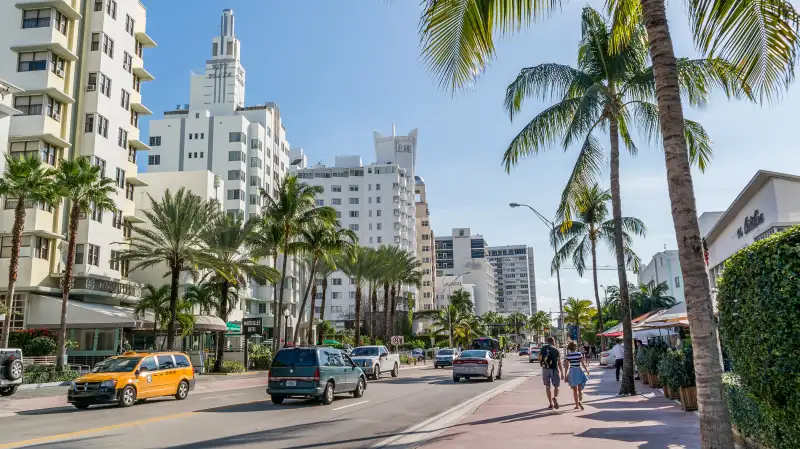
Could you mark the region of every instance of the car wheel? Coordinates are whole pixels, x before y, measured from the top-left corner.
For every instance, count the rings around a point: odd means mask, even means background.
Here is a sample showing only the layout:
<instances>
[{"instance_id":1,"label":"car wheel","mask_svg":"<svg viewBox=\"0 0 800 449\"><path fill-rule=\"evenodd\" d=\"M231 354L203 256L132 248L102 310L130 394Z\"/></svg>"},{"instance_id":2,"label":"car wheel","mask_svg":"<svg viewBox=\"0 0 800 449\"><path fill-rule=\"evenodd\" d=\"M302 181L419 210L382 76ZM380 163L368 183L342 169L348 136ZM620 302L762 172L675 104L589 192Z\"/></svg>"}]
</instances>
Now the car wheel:
<instances>
[{"instance_id":1,"label":"car wheel","mask_svg":"<svg viewBox=\"0 0 800 449\"><path fill-rule=\"evenodd\" d=\"M497 373L496 379L500 380L501 379L502 371L502 365L500 365L498 371L498 375Z\"/></svg>"},{"instance_id":2,"label":"car wheel","mask_svg":"<svg viewBox=\"0 0 800 449\"><path fill-rule=\"evenodd\" d=\"M320 400L323 405L330 405L334 400L334 387L332 383L328 381L322 395Z\"/></svg>"},{"instance_id":3,"label":"car wheel","mask_svg":"<svg viewBox=\"0 0 800 449\"><path fill-rule=\"evenodd\" d=\"M379 380L381 375L381 370L380 365L376 365L374 369L374 378L375 380Z\"/></svg>"},{"instance_id":4,"label":"car wheel","mask_svg":"<svg viewBox=\"0 0 800 449\"><path fill-rule=\"evenodd\" d=\"M135 389L131 386L127 386L121 391L119 399L117 404L121 407L129 407L133 405L136 401L136 393Z\"/></svg>"},{"instance_id":5,"label":"car wheel","mask_svg":"<svg viewBox=\"0 0 800 449\"><path fill-rule=\"evenodd\" d=\"M271 400L273 404L279 405L283 403L285 398L282 396L275 395L271 395Z\"/></svg>"},{"instance_id":6,"label":"car wheel","mask_svg":"<svg viewBox=\"0 0 800 449\"><path fill-rule=\"evenodd\" d=\"M18 389L18 385L13 385L9 386L0 388L0 396L10 396L14 394L15 394Z\"/></svg>"},{"instance_id":7,"label":"car wheel","mask_svg":"<svg viewBox=\"0 0 800 449\"><path fill-rule=\"evenodd\" d=\"M495 378L494 375L494 368L492 368L492 369L489 376L488 375L488 380L489 382L493 382Z\"/></svg>"},{"instance_id":8,"label":"car wheel","mask_svg":"<svg viewBox=\"0 0 800 449\"><path fill-rule=\"evenodd\" d=\"M460 378L457 376L453 376L453 380L456 384L457 383L460 381Z\"/></svg>"},{"instance_id":9,"label":"car wheel","mask_svg":"<svg viewBox=\"0 0 800 449\"><path fill-rule=\"evenodd\" d=\"M14 360L9 364L7 368L7 372L6 376L8 380L15 381L23 377L23 365L21 360Z\"/></svg>"},{"instance_id":10,"label":"car wheel","mask_svg":"<svg viewBox=\"0 0 800 449\"><path fill-rule=\"evenodd\" d=\"M74 407L80 410L83 410L88 409L89 405L90 404L84 403L73 403Z\"/></svg>"},{"instance_id":11,"label":"car wheel","mask_svg":"<svg viewBox=\"0 0 800 449\"><path fill-rule=\"evenodd\" d=\"M398 364L395 364L393 369L391 372L391 376L396 378L399 374L399 368Z\"/></svg>"},{"instance_id":12,"label":"car wheel","mask_svg":"<svg viewBox=\"0 0 800 449\"><path fill-rule=\"evenodd\" d=\"M178 400L183 400L187 398L189 391L189 386L188 382L184 380L179 383L175 397Z\"/></svg>"},{"instance_id":13,"label":"car wheel","mask_svg":"<svg viewBox=\"0 0 800 449\"><path fill-rule=\"evenodd\" d=\"M356 390L353 391L353 395L355 398L359 398L363 396L365 390L366 384L363 378L359 378L358 384Z\"/></svg>"}]
</instances>

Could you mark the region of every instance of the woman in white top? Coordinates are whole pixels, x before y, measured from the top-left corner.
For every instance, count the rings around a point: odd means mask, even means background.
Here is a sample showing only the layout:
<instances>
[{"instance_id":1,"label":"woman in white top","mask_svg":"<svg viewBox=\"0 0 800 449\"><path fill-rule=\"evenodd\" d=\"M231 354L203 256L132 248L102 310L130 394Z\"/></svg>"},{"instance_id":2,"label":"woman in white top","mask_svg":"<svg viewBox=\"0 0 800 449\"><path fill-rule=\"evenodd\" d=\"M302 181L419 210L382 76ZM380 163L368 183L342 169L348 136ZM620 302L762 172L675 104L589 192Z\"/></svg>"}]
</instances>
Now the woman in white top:
<instances>
[{"instance_id":1,"label":"woman in white top","mask_svg":"<svg viewBox=\"0 0 800 449\"><path fill-rule=\"evenodd\" d=\"M566 380L572 389L575 402L575 409L583 410L584 408L581 402L583 397L582 391L588 379L588 368L582 353L577 350L577 345L574 341L567 344L567 354L564 360L564 367L567 372Z\"/></svg>"}]
</instances>

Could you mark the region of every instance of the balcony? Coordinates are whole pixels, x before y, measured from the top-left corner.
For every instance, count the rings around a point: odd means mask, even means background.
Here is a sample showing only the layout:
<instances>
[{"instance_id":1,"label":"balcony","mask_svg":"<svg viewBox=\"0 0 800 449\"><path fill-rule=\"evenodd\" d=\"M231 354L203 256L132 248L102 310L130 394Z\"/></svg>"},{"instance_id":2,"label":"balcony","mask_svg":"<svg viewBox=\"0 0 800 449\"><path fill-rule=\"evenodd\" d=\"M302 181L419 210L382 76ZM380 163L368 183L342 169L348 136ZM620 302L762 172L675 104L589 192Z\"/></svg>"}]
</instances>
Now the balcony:
<instances>
[{"instance_id":1,"label":"balcony","mask_svg":"<svg viewBox=\"0 0 800 449\"><path fill-rule=\"evenodd\" d=\"M19 9L33 9L54 8L60 12L70 20L78 20L83 17L73 4L73 1L67 0L30 0L28 1L18 1L15 6Z\"/></svg>"},{"instance_id":2,"label":"balcony","mask_svg":"<svg viewBox=\"0 0 800 449\"><path fill-rule=\"evenodd\" d=\"M155 80L155 77L151 74L143 67L139 66L135 64L133 70L133 74L137 76L140 80L144 82L151 81Z\"/></svg>"},{"instance_id":3,"label":"balcony","mask_svg":"<svg viewBox=\"0 0 800 449\"><path fill-rule=\"evenodd\" d=\"M150 48L157 47L157 43L144 31L140 31L135 33L135 37L137 41L141 43L143 47Z\"/></svg>"},{"instance_id":4,"label":"balcony","mask_svg":"<svg viewBox=\"0 0 800 449\"><path fill-rule=\"evenodd\" d=\"M150 110L140 102L132 102L130 106L132 110L138 112L140 116L143 115L151 115L153 114L151 110Z\"/></svg>"},{"instance_id":5,"label":"balcony","mask_svg":"<svg viewBox=\"0 0 800 449\"><path fill-rule=\"evenodd\" d=\"M126 181L127 183L136 187L146 187L150 185L145 182L136 176L139 176L136 174L128 174L126 177Z\"/></svg>"},{"instance_id":6,"label":"balcony","mask_svg":"<svg viewBox=\"0 0 800 449\"><path fill-rule=\"evenodd\" d=\"M66 39L62 34L54 29L47 28L61 37L56 39L44 37L42 38L43 42L41 43L25 45L11 46L10 50L17 53L24 52L41 52L50 51L67 61L74 62L78 60L78 56L67 48L65 44L67 42L60 42L61 38ZM27 30L39 30L35 28Z\"/></svg>"}]
</instances>

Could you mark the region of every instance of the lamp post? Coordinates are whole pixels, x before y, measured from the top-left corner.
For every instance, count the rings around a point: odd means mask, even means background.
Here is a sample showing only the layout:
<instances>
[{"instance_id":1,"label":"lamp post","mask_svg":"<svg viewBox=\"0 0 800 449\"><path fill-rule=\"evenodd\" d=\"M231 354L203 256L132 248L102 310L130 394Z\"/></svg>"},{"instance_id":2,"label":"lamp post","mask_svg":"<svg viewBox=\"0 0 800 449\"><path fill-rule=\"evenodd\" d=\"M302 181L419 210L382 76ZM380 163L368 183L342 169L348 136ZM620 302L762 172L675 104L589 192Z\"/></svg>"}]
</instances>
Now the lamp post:
<instances>
[{"instance_id":1,"label":"lamp post","mask_svg":"<svg viewBox=\"0 0 800 449\"><path fill-rule=\"evenodd\" d=\"M564 319L563 304L562 293L560 279L560 263L556 258L556 270L559 304L559 316L562 333L562 344L566 344L566 335ZM532 207L526 204L512 202L508 205L513 208L523 206L528 208L551 230L551 235L555 233L555 223L549 220ZM555 240L551 238L554 252L554 259L557 253L557 248Z\"/></svg>"},{"instance_id":2,"label":"lamp post","mask_svg":"<svg viewBox=\"0 0 800 449\"><path fill-rule=\"evenodd\" d=\"M288 341L287 342L288 332L288 318L290 315L290 311L288 307L287 307L283 309L284 323L284 334L283 338L284 342L284 347L287 345Z\"/></svg>"},{"instance_id":3,"label":"lamp post","mask_svg":"<svg viewBox=\"0 0 800 449\"><path fill-rule=\"evenodd\" d=\"M459 274L450 282L444 285L447 287L448 306L452 306L451 293L451 288L454 283L461 277L472 272L468 271ZM448 307L449 343L449 347L453 349L453 342L452 315L450 307Z\"/></svg>"}]
</instances>

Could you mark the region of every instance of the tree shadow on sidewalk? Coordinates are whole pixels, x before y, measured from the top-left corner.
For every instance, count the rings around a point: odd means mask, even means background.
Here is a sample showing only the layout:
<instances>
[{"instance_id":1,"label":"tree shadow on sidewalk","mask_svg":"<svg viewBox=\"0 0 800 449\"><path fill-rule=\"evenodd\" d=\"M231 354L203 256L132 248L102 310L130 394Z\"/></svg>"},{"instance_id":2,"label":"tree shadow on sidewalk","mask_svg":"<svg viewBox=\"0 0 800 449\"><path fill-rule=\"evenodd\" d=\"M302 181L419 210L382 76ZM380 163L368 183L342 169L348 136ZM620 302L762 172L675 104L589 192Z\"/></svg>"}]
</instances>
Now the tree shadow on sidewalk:
<instances>
[{"instance_id":1,"label":"tree shadow on sidewalk","mask_svg":"<svg viewBox=\"0 0 800 449\"><path fill-rule=\"evenodd\" d=\"M474 421L460 423L449 427L452 428L463 426L471 426L495 423L511 423L536 419L556 415L560 412L546 408L542 408L525 412L506 415Z\"/></svg>"},{"instance_id":2,"label":"tree shadow on sidewalk","mask_svg":"<svg viewBox=\"0 0 800 449\"><path fill-rule=\"evenodd\" d=\"M649 425L647 426L601 428L591 428L574 436L581 438L589 438L630 443L640 443L637 448L644 449L665 449L678 447L686 449L701 448L697 430L693 429L687 429L682 427L662 425Z\"/></svg>"}]
</instances>

